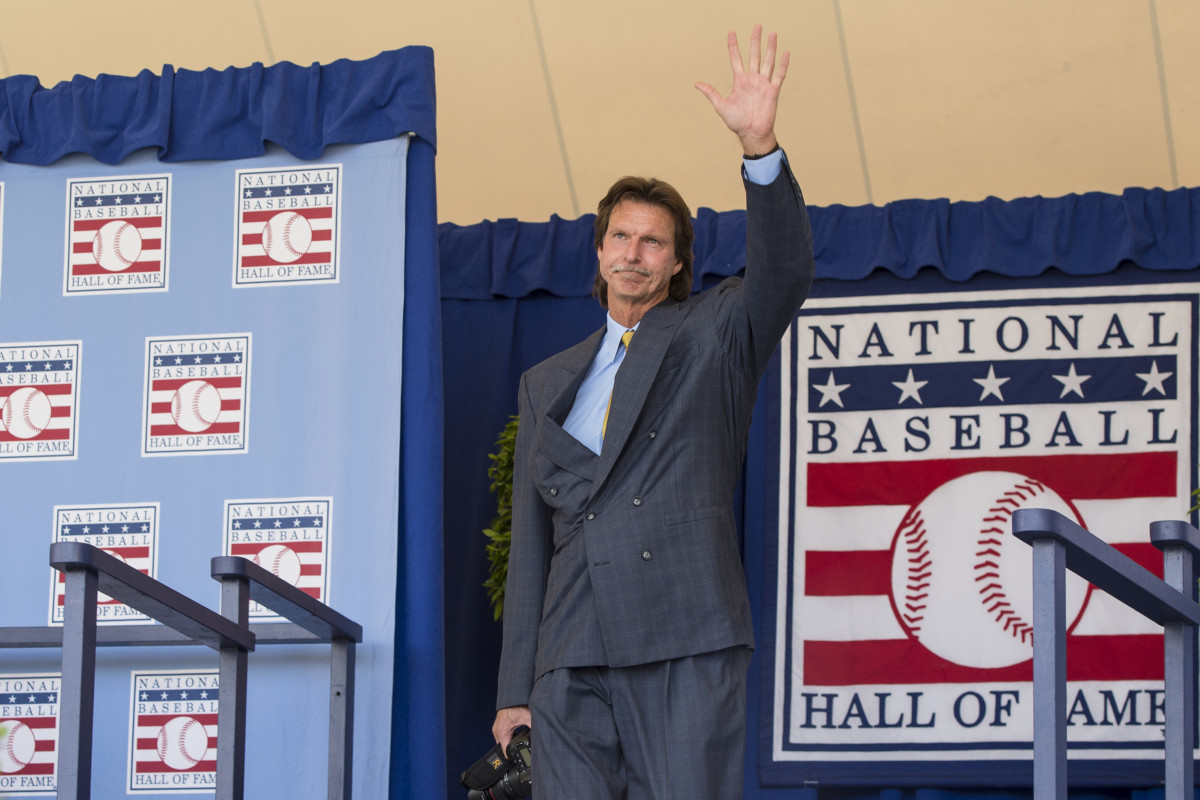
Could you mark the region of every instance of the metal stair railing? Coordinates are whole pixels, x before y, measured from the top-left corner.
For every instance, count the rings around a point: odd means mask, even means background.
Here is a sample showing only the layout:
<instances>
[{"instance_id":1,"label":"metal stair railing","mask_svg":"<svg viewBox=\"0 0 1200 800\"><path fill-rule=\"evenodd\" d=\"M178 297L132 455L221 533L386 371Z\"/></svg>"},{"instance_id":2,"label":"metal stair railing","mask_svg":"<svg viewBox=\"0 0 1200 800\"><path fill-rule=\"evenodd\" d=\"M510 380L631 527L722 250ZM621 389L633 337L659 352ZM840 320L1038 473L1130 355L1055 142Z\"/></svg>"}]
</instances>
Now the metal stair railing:
<instances>
[{"instance_id":1,"label":"metal stair railing","mask_svg":"<svg viewBox=\"0 0 1200 800\"><path fill-rule=\"evenodd\" d=\"M1194 749L1195 704L1196 628L1200 623L1200 606L1193 599L1193 556L1200 553L1200 530L1182 521L1151 522L1150 541L1164 553L1164 580L1159 578L1057 511L1046 509L1019 509L1012 516L1013 534L1033 547L1034 659L1033 668L1034 715L1034 800L1067 800L1065 569L1075 573L1164 628L1165 715L1166 737L1164 746L1165 800L1192 800L1194 788Z\"/></svg>"},{"instance_id":2,"label":"metal stair railing","mask_svg":"<svg viewBox=\"0 0 1200 800\"><path fill-rule=\"evenodd\" d=\"M362 626L242 557L221 556L211 559L211 576L222 584L220 615L95 547L81 542L58 542L50 546L50 564L65 575L64 626L0 627L0 648L62 648L62 679L60 688L58 794L59 800L86 800L90 797L96 646L206 645L220 652L221 701L218 712L217 799L242 800L244 775L246 683L249 652L263 644L331 644L328 798L341 800L351 796L355 647L362 639ZM128 625L97 626L96 609L99 591L158 621L162 626ZM290 621L273 623L249 623L250 599Z\"/></svg>"}]
</instances>

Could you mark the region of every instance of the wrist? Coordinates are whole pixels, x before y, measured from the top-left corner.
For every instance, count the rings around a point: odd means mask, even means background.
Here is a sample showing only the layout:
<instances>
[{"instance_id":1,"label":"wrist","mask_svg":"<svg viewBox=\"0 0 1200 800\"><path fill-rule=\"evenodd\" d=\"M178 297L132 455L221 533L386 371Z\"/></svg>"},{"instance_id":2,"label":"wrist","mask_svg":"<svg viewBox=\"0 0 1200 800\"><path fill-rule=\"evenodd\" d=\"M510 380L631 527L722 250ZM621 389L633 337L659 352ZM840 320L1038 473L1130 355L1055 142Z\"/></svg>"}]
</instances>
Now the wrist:
<instances>
[{"instance_id":1,"label":"wrist","mask_svg":"<svg viewBox=\"0 0 1200 800\"><path fill-rule=\"evenodd\" d=\"M740 137L745 157L753 159L762 157L779 149L779 145L774 134L772 133L764 137Z\"/></svg>"},{"instance_id":2,"label":"wrist","mask_svg":"<svg viewBox=\"0 0 1200 800\"><path fill-rule=\"evenodd\" d=\"M777 142L771 149L765 152L753 154L745 153L743 157L745 160L756 161L765 158L781 150L781 147Z\"/></svg>"}]
</instances>

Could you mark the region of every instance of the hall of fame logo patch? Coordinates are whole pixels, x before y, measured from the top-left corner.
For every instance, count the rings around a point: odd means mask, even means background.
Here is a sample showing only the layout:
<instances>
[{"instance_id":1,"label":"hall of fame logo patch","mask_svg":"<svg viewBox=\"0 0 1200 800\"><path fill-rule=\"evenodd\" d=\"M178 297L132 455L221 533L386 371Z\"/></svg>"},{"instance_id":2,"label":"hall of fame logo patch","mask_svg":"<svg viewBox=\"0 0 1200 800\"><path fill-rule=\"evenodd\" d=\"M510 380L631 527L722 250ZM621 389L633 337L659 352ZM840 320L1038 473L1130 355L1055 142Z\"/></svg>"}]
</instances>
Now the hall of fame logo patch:
<instances>
[{"instance_id":1,"label":"hall of fame logo patch","mask_svg":"<svg viewBox=\"0 0 1200 800\"><path fill-rule=\"evenodd\" d=\"M225 501L224 554L246 558L320 601L328 604L331 519L332 497ZM250 615L254 619L280 620L279 616L255 602L251 602Z\"/></svg>"},{"instance_id":2,"label":"hall of fame logo patch","mask_svg":"<svg viewBox=\"0 0 1200 800\"><path fill-rule=\"evenodd\" d=\"M58 724L61 678L59 674L0 674L0 793L5 797L30 796L55 796L57 787Z\"/></svg>"},{"instance_id":3,"label":"hall of fame logo patch","mask_svg":"<svg viewBox=\"0 0 1200 800\"><path fill-rule=\"evenodd\" d=\"M216 670L206 671L136 671L132 673L132 682L127 792L133 794L214 791L216 772L219 692L219 676Z\"/></svg>"},{"instance_id":4,"label":"hall of fame logo patch","mask_svg":"<svg viewBox=\"0 0 1200 800\"><path fill-rule=\"evenodd\" d=\"M1057 510L1161 577L1163 556L1148 542L1150 521L1186 517L1197 464L1195 418L1198 295L1195 286L1136 285L1093 289L809 300L782 344L777 591L768 601L774 606L772 761L796 765L795 777L817 780L846 772L848 762L920 763L923 777L954 762L1030 760L1032 751L1032 548L1010 535L1012 513L1025 507ZM1162 630L1070 572L1066 589L1069 751L1071 760L1161 760L1164 717Z\"/></svg>"},{"instance_id":5,"label":"hall of fame logo patch","mask_svg":"<svg viewBox=\"0 0 1200 800\"><path fill-rule=\"evenodd\" d=\"M237 171L234 287L274 284L336 283L339 279L341 164L329 164L287 169L250 169Z\"/></svg>"},{"instance_id":6,"label":"hall of fame logo patch","mask_svg":"<svg viewBox=\"0 0 1200 800\"><path fill-rule=\"evenodd\" d=\"M172 337L147 337L142 448L143 456L229 453L245 453L248 447L247 426L248 421L251 333Z\"/></svg>"},{"instance_id":7,"label":"hall of fame logo patch","mask_svg":"<svg viewBox=\"0 0 1200 800\"><path fill-rule=\"evenodd\" d=\"M157 576L159 503L139 503L135 504L70 505L54 507L53 542L82 542L99 548L152 578ZM153 623L152 618L101 593L97 602L97 624ZM65 574L52 568L50 625L61 625L64 621L65 591Z\"/></svg>"},{"instance_id":8,"label":"hall of fame logo patch","mask_svg":"<svg viewBox=\"0 0 1200 800\"><path fill-rule=\"evenodd\" d=\"M171 175L125 176L67 181L67 244L64 295L137 291L165 291L168 287L168 237Z\"/></svg>"},{"instance_id":9,"label":"hall of fame logo patch","mask_svg":"<svg viewBox=\"0 0 1200 800\"><path fill-rule=\"evenodd\" d=\"M76 458L81 341L0 344L0 461L56 460Z\"/></svg>"}]
</instances>

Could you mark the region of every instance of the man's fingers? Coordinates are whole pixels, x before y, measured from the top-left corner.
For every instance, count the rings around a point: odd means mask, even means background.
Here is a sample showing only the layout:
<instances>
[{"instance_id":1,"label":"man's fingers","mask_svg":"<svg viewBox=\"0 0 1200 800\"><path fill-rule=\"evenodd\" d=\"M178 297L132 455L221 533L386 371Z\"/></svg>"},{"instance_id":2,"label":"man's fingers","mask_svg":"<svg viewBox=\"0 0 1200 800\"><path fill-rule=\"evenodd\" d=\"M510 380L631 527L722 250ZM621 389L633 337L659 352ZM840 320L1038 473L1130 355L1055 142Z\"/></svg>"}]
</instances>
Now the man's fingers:
<instances>
[{"instance_id":1,"label":"man's fingers","mask_svg":"<svg viewBox=\"0 0 1200 800\"><path fill-rule=\"evenodd\" d=\"M695 84L695 87L706 96L713 106L719 112L723 104L724 100L719 91L714 87L709 84L703 82Z\"/></svg>"},{"instance_id":2,"label":"man's fingers","mask_svg":"<svg viewBox=\"0 0 1200 800\"><path fill-rule=\"evenodd\" d=\"M758 72L760 68L761 44L761 25L754 25L752 33L749 54L748 70L752 72Z\"/></svg>"},{"instance_id":3,"label":"man's fingers","mask_svg":"<svg viewBox=\"0 0 1200 800\"><path fill-rule=\"evenodd\" d=\"M760 70L761 74L771 80L776 55L777 37L776 33L771 33L768 37L767 47L762 59Z\"/></svg>"},{"instance_id":4,"label":"man's fingers","mask_svg":"<svg viewBox=\"0 0 1200 800\"><path fill-rule=\"evenodd\" d=\"M730 31L727 37L727 43L730 60L733 71L735 75L742 73L743 69L742 60L738 43L736 32Z\"/></svg>"},{"instance_id":5,"label":"man's fingers","mask_svg":"<svg viewBox=\"0 0 1200 800\"><path fill-rule=\"evenodd\" d=\"M772 82L777 88L781 85L785 77L790 58L790 51L784 51L782 55L778 66L772 78Z\"/></svg>"}]
</instances>

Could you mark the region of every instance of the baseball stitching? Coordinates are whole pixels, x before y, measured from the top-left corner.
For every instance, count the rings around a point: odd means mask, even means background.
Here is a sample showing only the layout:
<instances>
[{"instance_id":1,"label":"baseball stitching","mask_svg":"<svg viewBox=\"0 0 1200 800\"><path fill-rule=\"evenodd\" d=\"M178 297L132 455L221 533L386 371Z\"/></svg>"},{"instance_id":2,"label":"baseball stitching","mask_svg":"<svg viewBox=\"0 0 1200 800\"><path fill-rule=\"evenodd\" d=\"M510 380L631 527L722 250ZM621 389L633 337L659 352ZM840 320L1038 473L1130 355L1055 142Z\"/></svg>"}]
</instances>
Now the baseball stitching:
<instances>
[{"instance_id":1,"label":"baseball stitching","mask_svg":"<svg viewBox=\"0 0 1200 800\"><path fill-rule=\"evenodd\" d=\"M194 758L188 753L186 745L186 734L193 726L201 724L193 718L188 718L179 728L177 744L177 754L181 756L194 767L199 763L201 759ZM158 738L158 749L160 760L167 764L167 747L166 726L164 725Z\"/></svg>"},{"instance_id":2,"label":"baseball stitching","mask_svg":"<svg viewBox=\"0 0 1200 800\"><path fill-rule=\"evenodd\" d=\"M18 756L15 750L15 735L18 730L22 728L30 730L24 723L18 721L14 721L13 725L7 732L5 739L6 751L13 764L18 765L18 769L22 769L30 763L32 759L26 759Z\"/></svg>"},{"instance_id":3,"label":"baseball stitching","mask_svg":"<svg viewBox=\"0 0 1200 800\"><path fill-rule=\"evenodd\" d=\"M929 582L932 572L932 560L930 556L927 533L922 514L915 509L909 513L901 524L900 534L905 542L908 565L907 570L908 577L906 585L905 602L901 615L906 625L915 634L920 631L927 605Z\"/></svg>"},{"instance_id":4,"label":"baseball stitching","mask_svg":"<svg viewBox=\"0 0 1200 800\"><path fill-rule=\"evenodd\" d=\"M125 256L122 244L127 235L127 231L133 230L136 235L133 224L123 222L110 228L106 225L97 232L93 239L93 254L96 262L104 266L105 246L106 237L103 233L106 227L111 233L111 240L110 244L111 254L125 269L135 264L136 257L132 260ZM138 249L140 255L140 240Z\"/></svg>"},{"instance_id":5,"label":"baseball stitching","mask_svg":"<svg viewBox=\"0 0 1200 800\"><path fill-rule=\"evenodd\" d=\"M1032 625L1021 618L1012 606L1000 581L999 564L1006 533L1010 525L1013 512L1022 506L1023 502L1044 493L1047 487L1034 479L1026 478L998 497L983 519L983 526L979 532L974 570L981 602L986 610L1009 634L1023 643L1031 643L1033 634Z\"/></svg>"},{"instance_id":6,"label":"baseball stitching","mask_svg":"<svg viewBox=\"0 0 1200 800\"><path fill-rule=\"evenodd\" d=\"M0 417L7 431L18 438L33 438L43 432L48 427L49 419L44 424L34 420L32 414L34 401L40 397L45 398L44 394L38 390L32 389L23 394L18 405L13 403L14 397L23 389L19 389L7 397L0 411ZM23 423L24 429L15 431L13 424L14 420L18 422L18 429Z\"/></svg>"}]
</instances>

